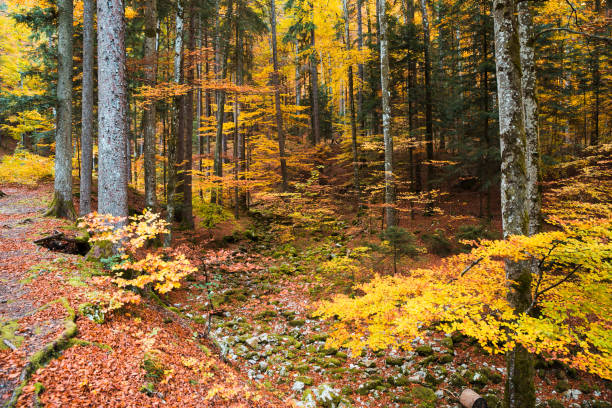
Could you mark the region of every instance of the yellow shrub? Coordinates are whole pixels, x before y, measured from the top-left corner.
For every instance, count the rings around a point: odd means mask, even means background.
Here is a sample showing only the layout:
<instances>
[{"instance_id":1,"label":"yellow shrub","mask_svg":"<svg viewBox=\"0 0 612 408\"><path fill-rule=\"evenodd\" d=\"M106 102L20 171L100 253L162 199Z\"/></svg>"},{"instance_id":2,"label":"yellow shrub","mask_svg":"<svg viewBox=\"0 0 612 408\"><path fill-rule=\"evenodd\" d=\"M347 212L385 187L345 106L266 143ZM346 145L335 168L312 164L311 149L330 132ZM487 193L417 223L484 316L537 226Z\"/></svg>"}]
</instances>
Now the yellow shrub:
<instances>
[{"instance_id":1,"label":"yellow shrub","mask_svg":"<svg viewBox=\"0 0 612 408\"><path fill-rule=\"evenodd\" d=\"M42 181L48 180L52 180L54 175L54 165L53 158L45 157L34 154L24 151L18 151L13 155L6 155L0 161L0 183L13 183L33 186Z\"/></svg>"}]
</instances>

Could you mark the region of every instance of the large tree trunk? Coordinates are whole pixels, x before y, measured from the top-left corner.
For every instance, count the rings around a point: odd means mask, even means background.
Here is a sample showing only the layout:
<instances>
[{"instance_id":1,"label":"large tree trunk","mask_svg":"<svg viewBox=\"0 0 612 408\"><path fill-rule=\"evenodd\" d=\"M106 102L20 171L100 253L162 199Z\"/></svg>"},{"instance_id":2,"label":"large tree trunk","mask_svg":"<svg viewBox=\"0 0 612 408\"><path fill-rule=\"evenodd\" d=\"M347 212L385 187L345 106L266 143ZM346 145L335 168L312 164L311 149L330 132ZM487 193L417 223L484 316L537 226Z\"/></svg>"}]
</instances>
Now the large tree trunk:
<instances>
[{"instance_id":1,"label":"large tree trunk","mask_svg":"<svg viewBox=\"0 0 612 408\"><path fill-rule=\"evenodd\" d=\"M430 32L427 7L426 0L420 0L423 26L424 50L424 66L425 88L425 115L426 127L425 131L426 149L426 157L429 162L433 160L434 151L433 140L433 120L431 86L431 62L430 39ZM430 163L427 166L427 189L430 189L433 176L433 167Z\"/></svg>"},{"instance_id":2,"label":"large tree trunk","mask_svg":"<svg viewBox=\"0 0 612 408\"><path fill-rule=\"evenodd\" d=\"M82 123L81 146L80 195L79 214L83 215L90 214L91 209L92 174L93 154L93 115L94 81L94 16L95 0L84 0L83 5L83 68L82 91Z\"/></svg>"},{"instance_id":3,"label":"large tree trunk","mask_svg":"<svg viewBox=\"0 0 612 408\"><path fill-rule=\"evenodd\" d=\"M58 0L58 72L57 95L56 141L54 197L49 209L45 214L63 218L75 219L76 215L72 201L72 151L71 134L72 112L72 70L73 48L73 0Z\"/></svg>"},{"instance_id":4,"label":"large tree trunk","mask_svg":"<svg viewBox=\"0 0 612 408\"><path fill-rule=\"evenodd\" d=\"M535 57L533 38L534 30L532 14L530 9L531 5L527 2L518 2L518 12L520 51L520 57L522 73L521 85L522 89L522 99L524 110L526 148L527 194L529 218L529 235L537 234L540 230L541 218L541 197L540 184L541 178L539 158L538 106L535 92L536 82Z\"/></svg>"},{"instance_id":5,"label":"large tree trunk","mask_svg":"<svg viewBox=\"0 0 612 408\"><path fill-rule=\"evenodd\" d=\"M384 166L385 174L384 178L385 188L386 220L387 228L396 226L397 222L396 218L395 199L395 183L393 171L393 138L391 134L391 108L390 104L389 71L388 42L387 31L386 0L378 0L378 14L380 29L380 55L381 77L382 103L382 115L384 146Z\"/></svg>"},{"instance_id":6,"label":"large tree trunk","mask_svg":"<svg viewBox=\"0 0 612 408\"><path fill-rule=\"evenodd\" d=\"M98 81L99 165L98 188L98 212L110 214L121 217L127 217L128 213L127 179L127 159L126 148L128 127L126 67L125 62L125 47L124 38L125 32L124 5L122 0L99 0L97 7L98 47Z\"/></svg>"},{"instance_id":7,"label":"large tree trunk","mask_svg":"<svg viewBox=\"0 0 612 408\"><path fill-rule=\"evenodd\" d=\"M288 181L285 153L285 138L283 126L283 121L281 109L279 71L277 51L276 24L275 0L270 0L271 14L271 25L273 68L274 99L275 101L275 112L278 140L281 177L281 191L287 191Z\"/></svg>"},{"instance_id":8,"label":"large tree trunk","mask_svg":"<svg viewBox=\"0 0 612 408\"><path fill-rule=\"evenodd\" d=\"M348 98L350 113L351 135L351 142L353 161L354 185L356 195L359 202L360 196L359 173L359 155L357 143L357 130L354 97L353 68L352 64L349 63L347 75L348 77ZM349 19L348 0L343 0L344 24L346 47L347 52L350 53L351 49L351 42L349 26Z\"/></svg>"},{"instance_id":9,"label":"large tree trunk","mask_svg":"<svg viewBox=\"0 0 612 408\"><path fill-rule=\"evenodd\" d=\"M178 208L178 202L177 193L179 188L178 171L178 151L179 137L178 137L180 117L182 95L173 97L172 116L172 123L167 142L168 166L167 201L167 222L172 223L175 219ZM174 46L174 63L173 82L178 85L181 81L182 54L183 40L183 7L180 0L177 3L177 10L175 28L176 35ZM171 234L166 234L164 245L169 246L171 241Z\"/></svg>"},{"instance_id":10,"label":"large tree trunk","mask_svg":"<svg viewBox=\"0 0 612 408\"><path fill-rule=\"evenodd\" d=\"M516 8L514 0L494 0L493 11L495 35L496 65L498 88L501 164L501 200L504 237L527 234L529 221L527 198L527 185L525 147L525 131L521 93L521 76L519 40L517 31ZM529 408L535 406L534 372L533 359L530 353L521 345L517 345L507 353L506 407L511 408ZM508 281L507 299L517 315L526 311L531 303L531 275L529 267L524 263L506 260L506 273Z\"/></svg>"},{"instance_id":11,"label":"large tree trunk","mask_svg":"<svg viewBox=\"0 0 612 408\"><path fill-rule=\"evenodd\" d=\"M358 104L359 118L361 123L362 129L365 128L365 122L363 106L363 86L365 77L364 76L364 66L361 62L358 65L359 88L358 93ZM363 33L362 10L362 0L357 0L357 47L360 53L363 47Z\"/></svg>"},{"instance_id":12,"label":"large tree trunk","mask_svg":"<svg viewBox=\"0 0 612 408\"><path fill-rule=\"evenodd\" d=\"M185 112L184 123L184 133L183 140L184 146L183 150L184 154L183 160L185 163L183 167L183 187L182 220L184 226L190 228L194 228L192 194L193 147L193 119L194 113L193 104L194 94L191 88L184 98L184 108ZM185 59L186 75L186 83L192 87L194 83L194 76L193 51L195 47L195 11L192 1L190 9L190 15L187 47L190 57Z\"/></svg>"},{"instance_id":13,"label":"large tree trunk","mask_svg":"<svg viewBox=\"0 0 612 408\"><path fill-rule=\"evenodd\" d=\"M145 107L144 114L144 176L145 198L145 205L150 208L155 208L157 204L156 189L156 161L155 157L156 153L155 145L156 135L156 106L154 101ZM145 7L145 34L144 47L145 71L144 73L146 85L153 87L156 83L157 73L157 0L147 0Z\"/></svg>"}]
</instances>

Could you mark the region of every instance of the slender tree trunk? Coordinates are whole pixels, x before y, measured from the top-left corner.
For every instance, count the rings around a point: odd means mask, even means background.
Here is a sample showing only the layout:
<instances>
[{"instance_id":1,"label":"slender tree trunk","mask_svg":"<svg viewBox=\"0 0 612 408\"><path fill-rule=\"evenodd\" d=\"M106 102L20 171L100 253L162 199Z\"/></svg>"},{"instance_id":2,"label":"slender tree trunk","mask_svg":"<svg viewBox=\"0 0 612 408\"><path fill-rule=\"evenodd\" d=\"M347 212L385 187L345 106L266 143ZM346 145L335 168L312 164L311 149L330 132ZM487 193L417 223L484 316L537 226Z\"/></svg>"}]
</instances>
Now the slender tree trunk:
<instances>
[{"instance_id":1,"label":"slender tree trunk","mask_svg":"<svg viewBox=\"0 0 612 408\"><path fill-rule=\"evenodd\" d=\"M541 178L539 158L538 106L536 98L536 79L534 41L534 29L531 6L528 2L518 2L518 10L519 34L522 77L522 99L524 111L526 147L527 195L529 214L529 235L537 234L540 230L541 218L541 192L540 184Z\"/></svg>"},{"instance_id":2,"label":"slender tree trunk","mask_svg":"<svg viewBox=\"0 0 612 408\"><path fill-rule=\"evenodd\" d=\"M357 198L358 202L360 198L359 171L359 155L357 143L357 130L354 97L353 68L352 64L349 63L347 75L348 77L348 99L350 112L351 132L351 142L353 161L354 185ZM351 42L349 26L349 19L348 0L343 0L344 23L346 46L347 52L350 53L352 45Z\"/></svg>"},{"instance_id":3,"label":"slender tree trunk","mask_svg":"<svg viewBox=\"0 0 612 408\"><path fill-rule=\"evenodd\" d=\"M319 106L319 92L318 77L317 56L315 40L315 29L314 27L310 29L311 51L310 59L311 79L312 104L311 109L313 133L313 141L316 146L320 141L320 129ZM313 3L312 8L314 13L314 5Z\"/></svg>"},{"instance_id":4,"label":"slender tree trunk","mask_svg":"<svg viewBox=\"0 0 612 408\"><path fill-rule=\"evenodd\" d=\"M178 175L178 159L177 150L179 142L178 133L180 119L180 108L182 97L176 95L173 99L171 128L167 142L167 158L168 162L167 177L167 222L172 223L175 219L178 207L177 193L179 188ZM181 81L181 77L183 38L183 6L179 0L177 3L177 9L175 29L176 34L174 46L174 63L173 82L178 85ZM170 233L165 236L164 245L169 246L171 242L171 235Z\"/></svg>"},{"instance_id":5,"label":"slender tree trunk","mask_svg":"<svg viewBox=\"0 0 612 408\"><path fill-rule=\"evenodd\" d=\"M183 169L184 173L183 178L183 191L182 218L183 225L188 228L193 229L194 225L193 216L192 189L193 151L193 121L194 111L193 107L194 97L194 93L191 87L184 99L185 103L184 135L183 139L184 145L184 164ZM191 1L187 49L189 52L189 59L185 58L186 74L186 83L191 86L194 84L194 74L193 53L195 46L195 9Z\"/></svg>"},{"instance_id":6,"label":"slender tree trunk","mask_svg":"<svg viewBox=\"0 0 612 408\"><path fill-rule=\"evenodd\" d=\"M361 123L362 131L364 127L365 129L363 102L363 86L365 77L364 76L364 66L361 62L358 65L359 91L358 89L358 103L359 119ZM363 47L363 33L362 10L362 0L357 0L357 47L359 52L361 52Z\"/></svg>"},{"instance_id":7,"label":"slender tree trunk","mask_svg":"<svg viewBox=\"0 0 612 408\"><path fill-rule=\"evenodd\" d=\"M46 214L62 218L75 219L76 215L72 201L72 151L71 134L72 112L72 89L73 29L73 0L58 0L58 73L57 96L56 137L55 175L54 186L54 197L49 209Z\"/></svg>"},{"instance_id":8,"label":"slender tree trunk","mask_svg":"<svg viewBox=\"0 0 612 408\"><path fill-rule=\"evenodd\" d=\"M272 55L273 59L273 74L275 109L275 114L279 149L279 153L281 176L281 191L287 191L288 181L285 153L285 138L283 126L283 120L281 108L280 93L279 68L277 52L276 21L275 0L270 0L271 16Z\"/></svg>"},{"instance_id":9,"label":"slender tree trunk","mask_svg":"<svg viewBox=\"0 0 612 408\"><path fill-rule=\"evenodd\" d=\"M126 151L128 135L127 78L125 60L125 44L124 40L125 32L124 5L122 0L100 0L97 5L98 49L98 81L99 165L98 188L98 212L110 214L121 217L127 217L128 211L127 180L128 157Z\"/></svg>"},{"instance_id":10,"label":"slender tree trunk","mask_svg":"<svg viewBox=\"0 0 612 408\"><path fill-rule=\"evenodd\" d=\"M82 124L81 147L80 174L80 196L79 215L88 215L91 211L93 138L93 129L94 121L93 117L94 79L94 26L95 0L84 0L83 5L83 68L82 91Z\"/></svg>"},{"instance_id":11,"label":"slender tree trunk","mask_svg":"<svg viewBox=\"0 0 612 408\"><path fill-rule=\"evenodd\" d=\"M157 207L156 186L156 151L155 147L156 133L156 108L155 101L144 107L143 119L144 121L144 176L145 198L145 207L153 208ZM151 87L155 86L157 77L157 0L147 0L145 8L145 22L144 57L146 65L145 68L145 83Z\"/></svg>"},{"instance_id":12,"label":"slender tree trunk","mask_svg":"<svg viewBox=\"0 0 612 408\"><path fill-rule=\"evenodd\" d=\"M493 11L495 34L496 66L498 87L501 163L501 201L504 238L513 235L527 235L529 227L529 207L527 199L526 149L525 130L521 89L520 48L517 28L515 0L494 0ZM535 406L534 372L533 359L530 353L521 345L517 345L507 353L506 407L511 408L531 408ZM506 260L506 274L508 281L507 299L517 315L526 311L531 303L531 275L530 270L525 263Z\"/></svg>"},{"instance_id":13,"label":"slender tree trunk","mask_svg":"<svg viewBox=\"0 0 612 408\"><path fill-rule=\"evenodd\" d=\"M378 15L380 27L379 39L380 47L381 84L382 96L382 115L384 146L385 193L386 215L386 220L387 228L396 226L397 222L396 218L395 199L395 183L393 171L393 137L391 133L391 111L389 81L389 68L388 45L387 28L386 5L386 0L378 0Z\"/></svg>"},{"instance_id":14,"label":"slender tree trunk","mask_svg":"<svg viewBox=\"0 0 612 408\"><path fill-rule=\"evenodd\" d=\"M434 153L433 136L433 119L432 106L431 83L431 62L430 39L430 32L427 7L426 0L420 0L421 11L422 15L423 25L424 51L424 66L425 88L425 114L426 128L425 132L426 146L426 156L428 161L432 161ZM433 176L433 166L428 163L427 170L427 189L430 189Z\"/></svg>"},{"instance_id":15,"label":"slender tree trunk","mask_svg":"<svg viewBox=\"0 0 612 408\"><path fill-rule=\"evenodd\" d=\"M215 142L215 155L214 159L215 171L215 176L219 178L223 177L223 129L225 112L224 110L225 106L226 91L222 89L217 91L217 126ZM217 51L217 79L219 82L224 80L227 75L227 61L229 49L229 39L221 37L230 35L230 30L221 30L220 24L219 5L219 0L217 0L216 9L217 7L217 43L216 47ZM233 6L232 0L230 0L228 6L228 10L226 15L228 20L226 23L229 29ZM220 205L222 202L222 190L218 189L213 197L215 202Z\"/></svg>"}]
</instances>

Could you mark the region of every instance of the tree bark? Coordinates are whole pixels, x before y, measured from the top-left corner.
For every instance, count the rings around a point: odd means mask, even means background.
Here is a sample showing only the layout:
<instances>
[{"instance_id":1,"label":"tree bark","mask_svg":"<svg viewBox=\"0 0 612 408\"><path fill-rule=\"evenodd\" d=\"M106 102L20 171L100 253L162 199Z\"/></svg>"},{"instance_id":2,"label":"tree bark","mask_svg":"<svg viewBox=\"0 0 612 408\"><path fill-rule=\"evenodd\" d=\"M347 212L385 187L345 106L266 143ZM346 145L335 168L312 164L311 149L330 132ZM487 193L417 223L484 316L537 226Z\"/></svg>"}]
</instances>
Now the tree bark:
<instances>
[{"instance_id":1,"label":"tree bark","mask_svg":"<svg viewBox=\"0 0 612 408\"><path fill-rule=\"evenodd\" d=\"M167 187L167 220L170 224L175 220L177 209L177 191L179 187L178 172L178 147L179 141L178 132L180 117L181 96L175 96L173 99L172 112L172 123L167 142L168 165L167 176L168 180ZM177 3L177 10L175 28L176 35L174 46L174 64L173 81L177 86L181 81L182 54L183 40L183 7L180 0ZM164 246L169 246L171 241L171 233L165 235Z\"/></svg>"},{"instance_id":2,"label":"tree bark","mask_svg":"<svg viewBox=\"0 0 612 408\"><path fill-rule=\"evenodd\" d=\"M90 214L91 209L92 174L93 154L93 123L94 73L94 16L95 0L84 0L83 5L83 68L82 91L82 123L81 146L80 181L80 193L79 214L83 215Z\"/></svg>"},{"instance_id":3,"label":"tree bark","mask_svg":"<svg viewBox=\"0 0 612 408\"><path fill-rule=\"evenodd\" d=\"M281 178L281 191L286 193L288 186L287 168L285 154L285 138L283 126L283 120L281 108L280 93L279 66L277 52L276 23L276 17L275 0L270 0L271 16L271 31L273 67L274 101L275 99L275 113L277 132L279 151Z\"/></svg>"},{"instance_id":4,"label":"tree bark","mask_svg":"<svg viewBox=\"0 0 612 408\"><path fill-rule=\"evenodd\" d=\"M153 208L157 207L156 186L156 151L155 147L156 133L156 106L154 101L145 107L144 112L144 176L145 198L145 207ZM145 14L144 18L145 30L144 48L145 70L144 74L146 85L151 87L155 86L157 77L157 0L147 0L145 7Z\"/></svg>"},{"instance_id":5,"label":"tree bark","mask_svg":"<svg viewBox=\"0 0 612 408\"><path fill-rule=\"evenodd\" d=\"M319 106L319 96L318 73L315 37L314 21L313 26L310 31L311 49L310 61L311 77L312 104L311 109L313 133L313 142L316 146L320 141L320 129ZM314 14L314 3L312 9Z\"/></svg>"},{"instance_id":6,"label":"tree bark","mask_svg":"<svg viewBox=\"0 0 612 408\"><path fill-rule=\"evenodd\" d=\"M353 66L350 60L347 72L348 80L348 98L350 114L351 134L351 144L353 160L354 186L358 203L360 199L359 168L359 155L357 143L357 132L356 117L354 97ZM349 26L349 19L348 0L343 0L344 22L345 39L346 43L346 49L349 55L352 47Z\"/></svg>"},{"instance_id":7,"label":"tree bark","mask_svg":"<svg viewBox=\"0 0 612 408\"><path fill-rule=\"evenodd\" d=\"M100 0L97 5L98 49L98 86L99 160L98 193L98 212L120 217L127 217L128 212L127 179L128 179L126 146L128 130L127 91L124 38L125 34L124 5L122 0Z\"/></svg>"},{"instance_id":8,"label":"tree bark","mask_svg":"<svg viewBox=\"0 0 612 408\"><path fill-rule=\"evenodd\" d=\"M522 73L521 83L523 107L524 111L526 147L527 193L529 220L528 232L530 236L536 234L540 231L541 219L541 181L539 149L538 108L535 89L536 85L536 79L534 41L534 29L532 13L528 2L518 2L518 27L520 46L520 57Z\"/></svg>"},{"instance_id":9,"label":"tree bark","mask_svg":"<svg viewBox=\"0 0 612 408\"><path fill-rule=\"evenodd\" d=\"M190 6L190 15L188 33L188 41L187 48L189 52L189 57L185 59L185 82L190 85L190 89L184 98L184 109L185 113L184 124L183 149L184 155L183 159L184 163L183 170L183 192L182 215L181 219L184 226L191 229L194 227L192 193L193 148L193 123L194 111L193 107L194 97L194 93L192 87L194 83L194 76L193 51L195 47L195 9L192 2Z\"/></svg>"},{"instance_id":10,"label":"tree bark","mask_svg":"<svg viewBox=\"0 0 612 408\"><path fill-rule=\"evenodd\" d=\"M54 198L46 214L62 218L75 219L76 215L72 199L72 145L71 141L72 107L72 72L73 50L73 0L58 0L58 72L57 95L56 138L54 193Z\"/></svg>"},{"instance_id":11,"label":"tree bark","mask_svg":"<svg viewBox=\"0 0 612 408\"><path fill-rule=\"evenodd\" d=\"M433 140L433 113L431 89L431 63L430 40L430 32L427 8L426 0L420 0L423 25L424 51L424 66L425 88L425 112L426 130L425 134L426 146L426 157L429 162L433 160L434 151ZM433 167L430 163L427 166L427 189L430 189L433 176Z\"/></svg>"},{"instance_id":12,"label":"tree bark","mask_svg":"<svg viewBox=\"0 0 612 408\"><path fill-rule=\"evenodd\" d=\"M384 146L384 167L385 173L384 180L385 188L386 220L387 228L396 226L397 222L396 218L395 199L395 183L393 171L393 137L391 133L391 112L389 82L389 68L388 45L387 28L386 5L386 0L378 0L378 14L380 29L379 37L380 49L381 83L382 97L382 115Z\"/></svg>"},{"instance_id":13,"label":"tree bark","mask_svg":"<svg viewBox=\"0 0 612 408\"><path fill-rule=\"evenodd\" d=\"M496 65L498 88L501 164L501 201L504 238L513 235L527 235L529 226L529 210L527 202L527 185L525 148L526 144L521 91L520 47L517 29L516 6L513 0L494 0L493 11L495 34ZM535 406L534 372L533 359L530 353L521 345L517 345L507 353L506 407L511 408L529 408ZM507 260L505 269L508 282L507 299L517 315L526 311L531 303L531 275L530 270L525 263Z\"/></svg>"}]
</instances>

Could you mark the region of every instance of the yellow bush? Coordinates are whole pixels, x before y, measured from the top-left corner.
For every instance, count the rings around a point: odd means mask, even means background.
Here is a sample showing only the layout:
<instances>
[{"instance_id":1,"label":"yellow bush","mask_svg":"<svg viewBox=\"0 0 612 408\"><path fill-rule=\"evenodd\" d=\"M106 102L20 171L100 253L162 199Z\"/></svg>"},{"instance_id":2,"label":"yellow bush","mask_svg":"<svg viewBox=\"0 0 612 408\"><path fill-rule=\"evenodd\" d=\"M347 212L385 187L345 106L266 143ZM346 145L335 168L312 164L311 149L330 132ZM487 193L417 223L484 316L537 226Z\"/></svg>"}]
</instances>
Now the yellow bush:
<instances>
[{"instance_id":1,"label":"yellow bush","mask_svg":"<svg viewBox=\"0 0 612 408\"><path fill-rule=\"evenodd\" d=\"M18 151L13 155L6 155L0 161L0 183L13 183L33 186L42 181L48 180L52 180L54 176L54 165L53 158L40 156L26 151Z\"/></svg>"}]
</instances>

